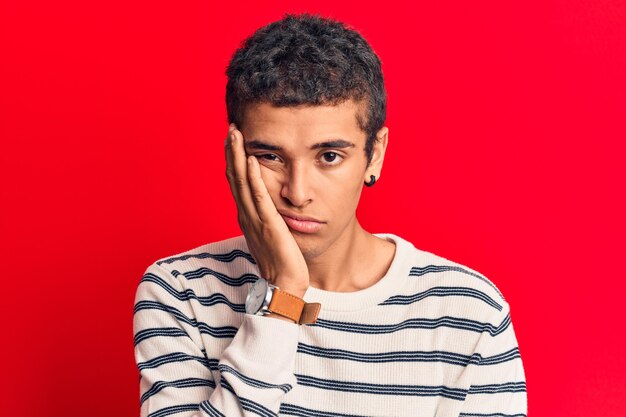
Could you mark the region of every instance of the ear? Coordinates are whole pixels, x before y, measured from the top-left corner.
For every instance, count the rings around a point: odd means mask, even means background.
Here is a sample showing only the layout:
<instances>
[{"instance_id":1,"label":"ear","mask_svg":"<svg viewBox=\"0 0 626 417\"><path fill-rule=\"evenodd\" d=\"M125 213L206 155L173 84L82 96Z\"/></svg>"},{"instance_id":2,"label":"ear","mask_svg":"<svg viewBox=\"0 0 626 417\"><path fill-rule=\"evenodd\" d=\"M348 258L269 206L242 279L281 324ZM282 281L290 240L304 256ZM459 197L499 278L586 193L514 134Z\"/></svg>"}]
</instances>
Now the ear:
<instances>
[{"instance_id":1,"label":"ear","mask_svg":"<svg viewBox=\"0 0 626 417\"><path fill-rule=\"evenodd\" d=\"M388 129L385 125L377 132L375 141L373 145L372 158L368 166L365 171L364 181L369 183L370 179L370 175L374 175L377 181L379 180L382 168L384 157L388 142Z\"/></svg>"}]
</instances>

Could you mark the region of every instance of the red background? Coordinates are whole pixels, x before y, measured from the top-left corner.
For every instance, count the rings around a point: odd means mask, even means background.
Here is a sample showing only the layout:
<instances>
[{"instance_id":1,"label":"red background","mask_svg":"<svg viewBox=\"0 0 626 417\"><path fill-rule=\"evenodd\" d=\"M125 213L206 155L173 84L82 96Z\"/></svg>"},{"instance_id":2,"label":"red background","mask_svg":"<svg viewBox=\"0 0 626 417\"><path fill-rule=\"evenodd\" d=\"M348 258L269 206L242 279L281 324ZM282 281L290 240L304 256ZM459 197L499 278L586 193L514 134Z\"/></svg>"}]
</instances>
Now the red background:
<instances>
[{"instance_id":1,"label":"red background","mask_svg":"<svg viewBox=\"0 0 626 417\"><path fill-rule=\"evenodd\" d=\"M358 216L368 231L397 233L422 248L477 269L495 282L508 300L526 371L530 416L618 416L626 406L626 366L623 331L625 199L624 192L626 73L626 6L623 1L437 2L349 3L333 1L208 2L207 1L3 2L0 7L0 223L2 266L2 414L9 416L133 416L138 414L139 392L132 345L132 310L135 289L146 267L155 260L209 242L240 234L224 171L223 142L227 128L224 99L226 63L240 42L255 29L289 12L310 11L343 20L360 31L381 57L388 90L389 146L382 177L375 187L365 190Z\"/></svg>"}]
</instances>

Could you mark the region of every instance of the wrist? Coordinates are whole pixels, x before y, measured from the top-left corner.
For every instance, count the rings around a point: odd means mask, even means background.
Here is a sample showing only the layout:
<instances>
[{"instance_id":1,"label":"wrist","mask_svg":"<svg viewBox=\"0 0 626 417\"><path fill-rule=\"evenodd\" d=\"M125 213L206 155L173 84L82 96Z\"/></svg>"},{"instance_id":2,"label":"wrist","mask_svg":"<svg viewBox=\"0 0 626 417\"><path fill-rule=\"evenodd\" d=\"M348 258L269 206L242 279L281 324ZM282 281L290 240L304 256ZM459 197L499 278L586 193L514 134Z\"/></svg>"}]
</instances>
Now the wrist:
<instances>
[{"instance_id":1,"label":"wrist","mask_svg":"<svg viewBox=\"0 0 626 417\"><path fill-rule=\"evenodd\" d=\"M303 299L306 292L306 290L301 290L301 291L289 289L289 288L284 289L283 287L278 287L285 292L297 297L301 299Z\"/></svg>"},{"instance_id":2,"label":"wrist","mask_svg":"<svg viewBox=\"0 0 626 417\"><path fill-rule=\"evenodd\" d=\"M306 292L308 287L306 288L299 288L292 286L290 286L283 281L282 286L280 280L274 280L273 284L285 292L295 296L299 298L304 298L304 296Z\"/></svg>"},{"instance_id":3,"label":"wrist","mask_svg":"<svg viewBox=\"0 0 626 417\"><path fill-rule=\"evenodd\" d=\"M315 323L321 306L319 303L305 303L304 296L309 287L303 288L299 288L287 285L281 286L279 282L271 283L263 278L259 278L249 289L246 300L245 309L246 313L267 316L271 318L276 318L296 324L310 324Z\"/></svg>"}]
</instances>

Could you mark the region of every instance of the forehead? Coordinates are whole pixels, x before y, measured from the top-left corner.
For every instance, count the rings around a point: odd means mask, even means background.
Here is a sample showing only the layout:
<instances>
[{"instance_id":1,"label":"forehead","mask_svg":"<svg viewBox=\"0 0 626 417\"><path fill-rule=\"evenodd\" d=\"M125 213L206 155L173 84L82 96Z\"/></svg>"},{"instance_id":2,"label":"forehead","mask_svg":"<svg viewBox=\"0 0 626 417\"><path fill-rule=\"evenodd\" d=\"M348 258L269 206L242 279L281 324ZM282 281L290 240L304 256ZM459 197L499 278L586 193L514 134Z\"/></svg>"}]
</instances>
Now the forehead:
<instances>
[{"instance_id":1,"label":"forehead","mask_svg":"<svg viewBox=\"0 0 626 417\"><path fill-rule=\"evenodd\" d=\"M283 146L287 144L309 146L322 140L341 139L348 140L360 146L365 144L365 132L358 126L357 115L361 109L360 104L350 100L336 105L277 107L267 103L260 103L248 106L244 114L242 126L242 132L246 141L253 140L259 140Z\"/></svg>"}]
</instances>

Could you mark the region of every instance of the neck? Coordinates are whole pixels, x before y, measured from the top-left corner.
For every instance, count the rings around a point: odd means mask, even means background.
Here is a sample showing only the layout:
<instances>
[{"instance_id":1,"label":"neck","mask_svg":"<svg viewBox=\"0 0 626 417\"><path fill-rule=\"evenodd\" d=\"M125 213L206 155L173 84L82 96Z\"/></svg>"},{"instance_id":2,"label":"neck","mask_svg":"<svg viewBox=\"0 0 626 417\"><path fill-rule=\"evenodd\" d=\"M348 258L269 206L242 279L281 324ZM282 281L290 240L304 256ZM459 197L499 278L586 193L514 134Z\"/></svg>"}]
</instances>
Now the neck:
<instances>
[{"instance_id":1,"label":"neck","mask_svg":"<svg viewBox=\"0 0 626 417\"><path fill-rule=\"evenodd\" d=\"M306 260L309 271L310 286L327 291L342 292L350 292L369 287L379 280L386 273L393 257L394 244L371 234L364 230L355 218L353 226L347 228L345 232L322 253L315 257Z\"/></svg>"}]
</instances>

